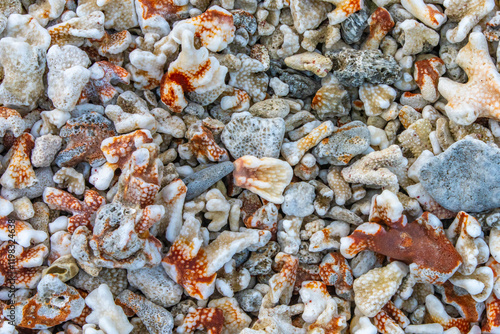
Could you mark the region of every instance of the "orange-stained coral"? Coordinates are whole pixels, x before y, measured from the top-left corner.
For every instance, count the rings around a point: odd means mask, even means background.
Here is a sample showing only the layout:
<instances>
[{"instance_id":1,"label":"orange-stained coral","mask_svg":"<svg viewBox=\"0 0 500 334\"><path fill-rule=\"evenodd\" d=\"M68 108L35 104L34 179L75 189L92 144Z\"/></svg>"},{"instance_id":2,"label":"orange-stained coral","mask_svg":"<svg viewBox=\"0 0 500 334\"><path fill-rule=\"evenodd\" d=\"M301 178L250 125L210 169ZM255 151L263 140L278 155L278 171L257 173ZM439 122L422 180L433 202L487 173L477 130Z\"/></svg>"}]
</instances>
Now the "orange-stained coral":
<instances>
[{"instance_id":1,"label":"orange-stained coral","mask_svg":"<svg viewBox=\"0 0 500 334\"><path fill-rule=\"evenodd\" d=\"M403 333L402 326L401 326L387 313L385 309L383 309L375 315L373 319L373 321L379 332L383 334L390 334Z\"/></svg>"},{"instance_id":2,"label":"orange-stained coral","mask_svg":"<svg viewBox=\"0 0 500 334\"><path fill-rule=\"evenodd\" d=\"M107 161L104 165L92 170L92 174L89 179L89 182L95 185L97 189L104 190L108 188L114 175L115 171L119 168L123 170L130 161L134 152L143 145L152 143L153 139L149 130L138 130L128 134L108 138L102 141L100 148L102 153Z\"/></svg>"},{"instance_id":3,"label":"orange-stained coral","mask_svg":"<svg viewBox=\"0 0 500 334\"><path fill-rule=\"evenodd\" d=\"M243 329L248 327L252 320L240 307L237 300L234 298L230 298L224 297L219 299L213 299L209 302L208 307L217 309L222 311L224 319L223 331L227 333L240 333Z\"/></svg>"},{"instance_id":4,"label":"orange-stained coral","mask_svg":"<svg viewBox=\"0 0 500 334\"><path fill-rule=\"evenodd\" d=\"M97 50L100 56L108 56L118 54L126 50L132 41L132 35L126 30L125 30L111 34L105 32L103 37L98 40L92 40L95 46L97 43Z\"/></svg>"},{"instance_id":5,"label":"orange-stained coral","mask_svg":"<svg viewBox=\"0 0 500 334\"><path fill-rule=\"evenodd\" d=\"M383 7L378 7L375 11L370 17L368 21L370 29L370 33L367 39L363 44L362 49L377 50L381 42L388 32L390 32L394 25L395 24L389 12Z\"/></svg>"},{"instance_id":6,"label":"orange-stained coral","mask_svg":"<svg viewBox=\"0 0 500 334\"><path fill-rule=\"evenodd\" d=\"M0 184L4 187L10 189L14 188L21 189L31 186L37 182L34 170L30 160L31 151L34 146L34 137L28 133L24 133L16 139L5 157L8 159L8 165L0 180Z\"/></svg>"},{"instance_id":7,"label":"orange-stained coral","mask_svg":"<svg viewBox=\"0 0 500 334\"><path fill-rule=\"evenodd\" d=\"M352 291L352 287L354 279L352 271L346 259L339 253L335 252L331 252L324 258L319 267L319 274L321 278L325 284L335 286L336 292L338 295L348 293Z\"/></svg>"},{"instance_id":8,"label":"orange-stained coral","mask_svg":"<svg viewBox=\"0 0 500 334\"><path fill-rule=\"evenodd\" d=\"M216 100L223 91L225 87L224 80L228 70L225 66L221 66L216 58L209 56L208 50L204 47L196 49L194 45L194 34L189 29L182 32L182 50L177 59L169 65L168 71L164 74L161 80L160 91L160 95L163 102L174 112L181 112L188 104L184 94L191 92L197 94L199 98L197 102L206 105Z\"/></svg>"},{"instance_id":9,"label":"orange-stained coral","mask_svg":"<svg viewBox=\"0 0 500 334\"><path fill-rule=\"evenodd\" d=\"M329 0L327 1L333 4L337 7L333 11L328 14L328 17L330 25L333 25L341 23L347 19L350 15L358 11L364 7L364 0Z\"/></svg>"},{"instance_id":10,"label":"orange-stained coral","mask_svg":"<svg viewBox=\"0 0 500 334\"><path fill-rule=\"evenodd\" d=\"M272 203L267 203L263 206L261 199L255 194L245 190L238 198L242 201L241 214L243 222L247 228L253 228L267 230L275 235L278 227L278 209L276 205Z\"/></svg>"},{"instance_id":11,"label":"orange-stained coral","mask_svg":"<svg viewBox=\"0 0 500 334\"><path fill-rule=\"evenodd\" d=\"M293 177L293 173L292 169L288 163L278 159L265 157L260 159L248 155L237 159L234 163L235 168L233 174L235 184L240 187L250 190L263 198L274 203L279 204L283 203L284 199L282 193Z\"/></svg>"},{"instance_id":12,"label":"orange-stained coral","mask_svg":"<svg viewBox=\"0 0 500 334\"><path fill-rule=\"evenodd\" d=\"M21 115L16 110L4 107L0 107L0 137L3 137L9 129L15 137L19 137L23 132L26 126L24 121Z\"/></svg>"},{"instance_id":13,"label":"orange-stained coral","mask_svg":"<svg viewBox=\"0 0 500 334\"><path fill-rule=\"evenodd\" d=\"M497 298L495 294L493 293L486 302L486 319L482 327L482 333L497 333L500 329L500 298Z\"/></svg>"},{"instance_id":14,"label":"orange-stained coral","mask_svg":"<svg viewBox=\"0 0 500 334\"><path fill-rule=\"evenodd\" d=\"M60 167L72 167L83 161L88 162L92 167L99 166L105 161L103 154L100 148L102 141L108 137L116 135L113 123L103 116L95 112L89 112L77 118L69 119L61 129L59 136L63 138L67 143L67 147L56 156L55 163Z\"/></svg>"},{"instance_id":15,"label":"orange-stained coral","mask_svg":"<svg viewBox=\"0 0 500 334\"><path fill-rule=\"evenodd\" d=\"M298 258L292 255L281 252L276 255L275 260L276 264L281 267L278 274L274 275L269 281L270 289L265 298L268 298L273 304L280 303L285 305L289 303L292 296L293 290L295 283L299 262Z\"/></svg>"},{"instance_id":16,"label":"orange-stained coral","mask_svg":"<svg viewBox=\"0 0 500 334\"><path fill-rule=\"evenodd\" d=\"M182 325L177 328L178 333L193 333L197 330L203 330L210 334L221 334L224 323L224 318L223 311L217 308L199 308L197 309L191 308L186 316L183 321Z\"/></svg>"},{"instance_id":17,"label":"orange-stained coral","mask_svg":"<svg viewBox=\"0 0 500 334\"><path fill-rule=\"evenodd\" d=\"M149 144L144 144L131 154L130 159L122 170L118 183L117 192L115 199L131 207L137 207L144 208L154 203L156 195L160 189L161 172L160 171L161 162L158 158L159 146L150 142Z\"/></svg>"},{"instance_id":18,"label":"orange-stained coral","mask_svg":"<svg viewBox=\"0 0 500 334\"><path fill-rule=\"evenodd\" d=\"M453 305L459 312L462 317L467 320L471 322L476 322L480 320L484 308L483 304L475 301L468 292L464 289L458 288L448 281L443 284L443 286L438 288L438 292L439 290L443 296L443 301L448 304Z\"/></svg>"},{"instance_id":19,"label":"orange-stained coral","mask_svg":"<svg viewBox=\"0 0 500 334\"><path fill-rule=\"evenodd\" d=\"M14 321L16 325L23 328L38 329L46 329L55 326L79 316L83 311L85 304L84 300L76 289L63 283L55 276L46 274L37 286L37 294L31 298L20 301L12 305L14 309L16 316ZM4 316L8 314L9 310L5 308Z\"/></svg>"},{"instance_id":20,"label":"orange-stained coral","mask_svg":"<svg viewBox=\"0 0 500 334\"><path fill-rule=\"evenodd\" d=\"M421 91L422 95L424 99L430 102L435 102L439 98L439 94L438 87L439 78L445 73L446 69L444 61L438 57L432 57L432 58L416 61L414 65L415 66L414 77L415 81L419 87Z\"/></svg>"},{"instance_id":21,"label":"orange-stained coral","mask_svg":"<svg viewBox=\"0 0 500 334\"><path fill-rule=\"evenodd\" d=\"M408 223L401 204L395 195L387 190L380 195L375 196L372 201L372 207L370 215L370 223L365 223L361 225L349 236L341 239L341 252L345 257L351 258L363 250L369 249L387 256L393 259L400 260L409 264L410 271L418 281L438 284L443 283L454 274L462 262L462 258L445 235L442 225L438 218L426 212L415 221Z\"/></svg>"},{"instance_id":22,"label":"orange-stained coral","mask_svg":"<svg viewBox=\"0 0 500 334\"><path fill-rule=\"evenodd\" d=\"M172 31L173 38L180 44L181 35L185 30L189 30L193 32L195 37L199 38L202 45L212 52L218 52L224 49L227 45L233 41L236 29L234 25L232 14L226 10L218 6L213 6L202 14L197 16L180 22L176 24Z\"/></svg>"},{"instance_id":23,"label":"orange-stained coral","mask_svg":"<svg viewBox=\"0 0 500 334\"><path fill-rule=\"evenodd\" d=\"M138 12L141 17L146 20L155 16L159 16L164 17L167 21L178 19L181 14L186 13L189 7L188 5L176 6L173 0L137 0L135 5L139 7Z\"/></svg>"},{"instance_id":24,"label":"orange-stained coral","mask_svg":"<svg viewBox=\"0 0 500 334\"><path fill-rule=\"evenodd\" d=\"M202 300L208 298L214 291L217 272L222 267L231 259L233 255L249 247L262 247L271 239L271 233L267 231L248 229L242 232L234 232L224 231L213 241L207 246L203 246L203 237L200 230L201 224L193 215L186 215L179 235L173 243L168 252L162 261L162 265L169 276L184 288L187 293L192 297Z\"/></svg>"},{"instance_id":25,"label":"orange-stained coral","mask_svg":"<svg viewBox=\"0 0 500 334\"><path fill-rule=\"evenodd\" d=\"M432 322L436 323L441 324L444 330L449 329L453 327L457 327L462 334L467 334L469 331L471 326L471 322L466 319L462 318L452 318L446 311L444 307L438 298L431 294L426 297L426 306L431 323Z\"/></svg>"},{"instance_id":26,"label":"orange-stained coral","mask_svg":"<svg viewBox=\"0 0 500 334\"><path fill-rule=\"evenodd\" d=\"M42 276L43 267L41 267L48 252L48 248L44 244L40 244L27 248L23 248L22 246L8 242L3 242L0 246L0 282L2 287L8 287L32 289L36 287ZM14 258L12 258L12 254L16 254Z\"/></svg>"},{"instance_id":27,"label":"orange-stained coral","mask_svg":"<svg viewBox=\"0 0 500 334\"><path fill-rule=\"evenodd\" d=\"M187 133L189 140L189 142L180 146L179 150L185 149L189 151L183 156L187 158L193 157L197 159L199 163L220 162L229 160L228 152L217 144L214 138L212 131L198 122L190 127Z\"/></svg>"},{"instance_id":28,"label":"orange-stained coral","mask_svg":"<svg viewBox=\"0 0 500 334\"><path fill-rule=\"evenodd\" d=\"M85 226L91 230L92 230L92 220L94 215L101 206L105 203L105 199L97 191L91 190L87 190L84 194L84 199L82 202L69 193L52 187L48 187L44 190L43 199L46 204L48 204L51 209L61 210L72 213L74 215L68 219L68 232L73 233L79 226Z\"/></svg>"},{"instance_id":29,"label":"orange-stained coral","mask_svg":"<svg viewBox=\"0 0 500 334\"><path fill-rule=\"evenodd\" d=\"M79 103L93 102L94 103L108 103L118 92L112 85L112 83L117 83L130 84L130 74L123 68L107 61L100 61L93 64L91 68L92 74L88 83L82 90Z\"/></svg>"}]
</instances>

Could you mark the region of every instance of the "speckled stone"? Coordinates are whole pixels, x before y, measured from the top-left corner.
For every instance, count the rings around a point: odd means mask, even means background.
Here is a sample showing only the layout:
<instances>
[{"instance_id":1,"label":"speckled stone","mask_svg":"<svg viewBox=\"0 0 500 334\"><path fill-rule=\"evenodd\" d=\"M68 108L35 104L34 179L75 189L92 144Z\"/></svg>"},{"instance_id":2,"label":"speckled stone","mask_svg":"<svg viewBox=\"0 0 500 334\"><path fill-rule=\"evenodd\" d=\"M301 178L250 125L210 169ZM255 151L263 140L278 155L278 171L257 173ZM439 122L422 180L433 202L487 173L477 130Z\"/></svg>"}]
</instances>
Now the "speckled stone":
<instances>
[{"instance_id":1,"label":"speckled stone","mask_svg":"<svg viewBox=\"0 0 500 334\"><path fill-rule=\"evenodd\" d=\"M250 107L249 112L254 116L266 118L274 118L278 117L283 118L289 114L290 110L289 104L283 99L266 99L268 100L261 101L256 103Z\"/></svg>"},{"instance_id":2,"label":"speckled stone","mask_svg":"<svg viewBox=\"0 0 500 334\"><path fill-rule=\"evenodd\" d=\"M363 123L359 121L354 121L343 126L335 131L333 135L323 140L314 148L312 152L321 164L332 164L338 166L345 166L350 162L353 157L362 153L367 150L370 144L370 133L367 126Z\"/></svg>"},{"instance_id":3,"label":"speckled stone","mask_svg":"<svg viewBox=\"0 0 500 334\"><path fill-rule=\"evenodd\" d=\"M315 198L315 187L305 182L292 183L285 191L284 194L284 201L282 205L282 211L287 215L299 217L306 217L314 212L314 207L313 202Z\"/></svg>"},{"instance_id":4,"label":"speckled stone","mask_svg":"<svg viewBox=\"0 0 500 334\"><path fill-rule=\"evenodd\" d=\"M361 10L350 15L346 20L341 23L341 32L343 40L348 44L351 44L359 42L362 36L363 32L368 25L368 19L370 15L368 8L365 7Z\"/></svg>"},{"instance_id":5,"label":"speckled stone","mask_svg":"<svg viewBox=\"0 0 500 334\"><path fill-rule=\"evenodd\" d=\"M200 195L218 181L230 173L234 170L234 166L232 162L226 161L228 162L219 163L206 168L190 175L183 179L184 184L187 186L186 201L188 201Z\"/></svg>"},{"instance_id":6,"label":"speckled stone","mask_svg":"<svg viewBox=\"0 0 500 334\"><path fill-rule=\"evenodd\" d=\"M401 67L392 56L385 56L378 50L359 50L343 48L341 51L327 51L324 55L329 56L333 63L333 72L335 76L343 85L351 87L358 87L367 82L375 84L386 84L390 85L397 81L402 75Z\"/></svg>"},{"instance_id":7,"label":"speckled stone","mask_svg":"<svg viewBox=\"0 0 500 334\"><path fill-rule=\"evenodd\" d=\"M420 172L420 181L428 193L443 207L454 212L462 211L471 212L479 212L500 207L500 149L489 145L479 140L468 137L453 144L443 153L431 159L422 168Z\"/></svg>"},{"instance_id":8,"label":"speckled stone","mask_svg":"<svg viewBox=\"0 0 500 334\"><path fill-rule=\"evenodd\" d=\"M243 267L249 270L251 275L265 275L271 272L271 268L275 255L280 251L280 247L278 243L274 241L270 241L268 244L262 247L251 253L250 258L244 263Z\"/></svg>"},{"instance_id":9,"label":"speckled stone","mask_svg":"<svg viewBox=\"0 0 500 334\"><path fill-rule=\"evenodd\" d=\"M319 82L300 74L295 74L285 71L280 74L279 79L285 83L289 85L289 93L288 97L303 99L314 95L321 86Z\"/></svg>"},{"instance_id":10,"label":"speckled stone","mask_svg":"<svg viewBox=\"0 0 500 334\"><path fill-rule=\"evenodd\" d=\"M235 297L237 300L240 307L246 312L258 312L262 303L263 297L261 293L256 290L252 289L247 289L236 293Z\"/></svg>"}]
</instances>

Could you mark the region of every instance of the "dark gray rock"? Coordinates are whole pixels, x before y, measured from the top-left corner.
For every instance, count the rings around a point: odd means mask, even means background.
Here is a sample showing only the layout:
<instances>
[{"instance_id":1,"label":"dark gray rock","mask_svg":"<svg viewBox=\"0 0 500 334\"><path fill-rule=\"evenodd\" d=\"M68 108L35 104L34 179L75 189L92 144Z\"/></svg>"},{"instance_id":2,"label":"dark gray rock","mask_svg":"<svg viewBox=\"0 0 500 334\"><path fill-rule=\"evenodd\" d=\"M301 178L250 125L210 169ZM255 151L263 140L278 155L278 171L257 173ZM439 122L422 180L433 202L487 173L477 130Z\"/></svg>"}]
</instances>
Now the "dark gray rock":
<instances>
[{"instance_id":1,"label":"dark gray rock","mask_svg":"<svg viewBox=\"0 0 500 334\"><path fill-rule=\"evenodd\" d=\"M364 8L357 12L350 15L346 20L341 23L341 32L343 40L348 44L351 44L359 42L362 36L364 30L368 25L368 19L370 15L368 8Z\"/></svg>"},{"instance_id":2,"label":"dark gray rock","mask_svg":"<svg viewBox=\"0 0 500 334\"><path fill-rule=\"evenodd\" d=\"M252 289L247 289L236 293L235 297L237 300L240 307L246 312L258 312L262 303L263 296L259 291Z\"/></svg>"},{"instance_id":3,"label":"dark gray rock","mask_svg":"<svg viewBox=\"0 0 500 334\"><path fill-rule=\"evenodd\" d=\"M285 71L280 74L279 79L289 85L289 93L288 97L303 99L314 95L319 88L322 87L320 83L310 78L300 74L296 74Z\"/></svg>"},{"instance_id":4,"label":"dark gray rock","mask_svg":"<svg viewBox=\"0 0 500 334\"><path fill-rule=\"evenodd\" d=\"M352 158L366 151L370 144L370 133L367 126L363 123L359 121L353 121L353 122L346 124L334 132L332 136L323 140L314 148L312 152L320 164L332 164L338 166L346 166Z\"/></svg>"},{"instance_id":5,"label":"dark gray rock","mask_svg":"<svg viewBox=\"0 0 500 334\"><path fill-rule=\"evenodd\" d=\"M453 144L443 153L433 158L421 168L420 181L426 190L440 205L449 210L454 211L479 212L500 207L500 149L488 145L483 142L470 137L466 138Z\"/></svg>"},{"instance_id":6,"label":"dark gray rock","mask_svg":"<svg viewBox=\"0 0 500 334\"><path fill-rule=\"evenodd\" d=\"M278 243L274 241L270 241L268 244L262 247L251 253L250 258L244 263L243 267L249 270L251 275L265 275L271 273L273 260L276 255L280 250L280 247Z\"/></svg>"},{"instance_id":7,"label":"dark gray rock","mask_svg":"<svg viewBox=\"0 0 500 334\"><path fill-rule=\"evenodd\" d=\"M324 54L333 61L333 67L332 71L341 84L351 87L358 87L366 82L376 84L392 84L400 78L402 74L401 67L392 56L385 56L378 50L359 50L343 48L342 50L328 51Z\"/></svg>"},{"instance_id":8,"label":"dark gray rock","mask_svg":"<svg viewBox=\"0 0 500 334\"><path fill-rule=\"evenodd\" d=\"M234 170L234 166L232 162L228 161L213 165L190 175L183 179L183 182L187 185L186 199L184 200L188 201L200 195L218 181L230 173Z\"/></svg>"}]
</instances>

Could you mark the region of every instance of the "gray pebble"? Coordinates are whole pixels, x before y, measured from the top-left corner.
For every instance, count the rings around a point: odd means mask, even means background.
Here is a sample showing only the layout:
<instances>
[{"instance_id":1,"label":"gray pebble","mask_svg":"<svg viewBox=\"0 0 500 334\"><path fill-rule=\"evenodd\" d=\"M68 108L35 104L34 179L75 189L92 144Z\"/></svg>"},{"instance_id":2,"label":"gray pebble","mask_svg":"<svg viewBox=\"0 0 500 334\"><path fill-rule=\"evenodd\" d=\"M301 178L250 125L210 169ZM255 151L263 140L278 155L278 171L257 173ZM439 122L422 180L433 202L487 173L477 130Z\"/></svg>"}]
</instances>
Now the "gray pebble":
<instances>
[{"instance_id":1,"label":"gray pebble","mask_svg":"<svg viewBox=\"0 0 500 334\"><path fill-rule=\"evenodd\" d=\"M314 207L313 202L315 198L315 187L305 182L292 183L285 191L284 194L284 201L281 208L283 212L287 215L299 217L306 217L314 212Z\"/></svg>"},{"instance_id":2,"label":"gray pebble","mask_svg":"<svg viewBox=\"0 0 500 334\"><path fill-rule=\"evenodd\" d=\"M273 260L276 254L280 251L280 247L278 243L274 241L270 241L268 244L251 253L250 257L246 263L242 266L247 269L248 269L251 275L264 275L270 273Z\"/></svg>"},{"instance_id":3,"label":"gray pebble","mask_svg":"<svg viewBox=\"0 0 500 334\"><path fill-rule=\"evenodd\" d=\"M230 173L234 170L234 166L232 162L228 161L213 165L190 175L183 179L183 181L187 187L186 198L185 200L188 201L198 196L204 192L214 184L221 179Z\"/></svg>"},{"instance_id":4,"label":"gray pebble","mask_svg":"<svg viewBox=\"0 0 500 334\"><path fill-rule=\"evenodd\" d=\"M247 289L237 293L235 296L238 302L240 307L246 312L258 312L262 303L263 297L261 293L256 290L252 289Z\"/></svg>"},{"instance_id":5,"label":"gray pebble","mask_svg":"<svg viewBox=\"0 0 500 334\"><path fill-rule=\"evenodd\" d=\"M471 212L479 212L500 207L500 148L490 146L479 140L468 137L453 144L443 153L433 158L421 168L420 181L428 193L443 207L454 212L462 211Z\"/></svg>"}]
</instances>

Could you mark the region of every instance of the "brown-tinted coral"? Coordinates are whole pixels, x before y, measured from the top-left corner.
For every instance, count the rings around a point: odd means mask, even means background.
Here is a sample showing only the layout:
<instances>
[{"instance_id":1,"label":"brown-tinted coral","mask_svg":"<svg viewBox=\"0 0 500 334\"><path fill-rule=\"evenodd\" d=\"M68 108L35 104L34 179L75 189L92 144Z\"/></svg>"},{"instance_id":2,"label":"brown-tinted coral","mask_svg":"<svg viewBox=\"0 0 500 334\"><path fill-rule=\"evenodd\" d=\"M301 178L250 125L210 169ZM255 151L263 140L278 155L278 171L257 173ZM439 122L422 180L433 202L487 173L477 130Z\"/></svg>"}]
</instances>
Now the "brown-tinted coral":
<instances>
[{"instance_id":1,"label":"brown-tinted coral","mask_svg":"<svg viewBox=\"0 0 500 334\"><path fill-rule=\"evenodd\" d=\"M6 188L26 188L31 186L38 182L32 165L30 160L31 152L34 146L34 137L28 133L24 133L16 139L6 156L8 163L7 167L0 180L1 185Z\"/></svg>"},{"instance_id":2,"label":"brown-tinted coral","mask_svg":"<svg viewBox=\"0 0 500 334\"><path fill-rule=\"evenodd\" d=\"M101 143L105 138L113 136L116 134L113 123L101 115L95 112L91 112L70 120L62 127L59 135L66 141L66 147L56 156L55 163L61 167L72 167L83 161L88 162L91 166L96 167L103 164L105 159L100 147Z\"/></svg>"},{"instance_id":3,"label":"brown-tinted coral","mask_svg":"<svg viewBox=\"0 0 500 334\"><path fill-rule=\"evenodd\" d=\"M408 223L406 217L403 213L402 206L396 196L386 189L382 194L374 198L370 215L370 223L361 224L350 236L341 239L341 251L344 256L351 258L362 250L369 249L409 264L411 273L421 282L436 283L443 283L454 274L462 262L462 258L445 235L441 222L433 215L425 213L415 221ZM392 242L387 243L390 238Z\"/></svg>"}]
</instances>

